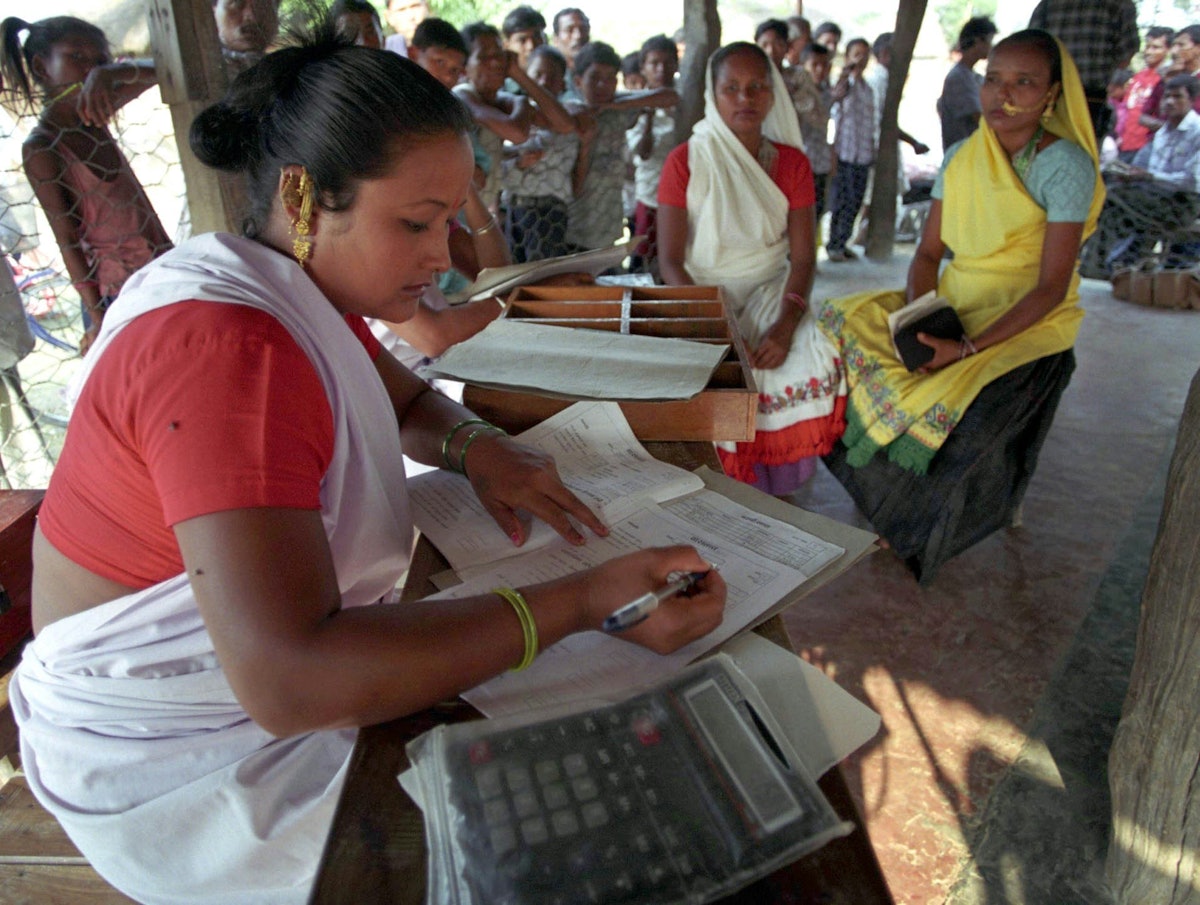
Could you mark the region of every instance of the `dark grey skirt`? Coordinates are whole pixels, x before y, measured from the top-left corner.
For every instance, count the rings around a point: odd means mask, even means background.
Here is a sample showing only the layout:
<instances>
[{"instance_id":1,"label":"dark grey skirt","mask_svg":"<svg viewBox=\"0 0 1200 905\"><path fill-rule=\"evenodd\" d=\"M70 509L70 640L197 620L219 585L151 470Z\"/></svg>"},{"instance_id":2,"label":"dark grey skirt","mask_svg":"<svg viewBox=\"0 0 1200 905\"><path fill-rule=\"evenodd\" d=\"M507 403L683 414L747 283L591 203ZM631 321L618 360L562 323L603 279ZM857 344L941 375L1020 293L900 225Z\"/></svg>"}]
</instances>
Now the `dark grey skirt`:
<instances>
[{"instance_id":1,"label":"dark grey skirt","mask_svg":"<svg viewBox=\"0 0 1200 905\"><path fill-rule=\"evenodd\" d=\"M993 381L980 392L932 460L928 472L921 476L892 463L881 450L861 469L846 464L846 448L841 443L823 460L876 530L907 563L923 586L931 582L942 564L999 529L1009 525L1034 472L1040 450L1062 394L1076 365L1072 349L1029 363Z\"/></svg>"}]
</instances>

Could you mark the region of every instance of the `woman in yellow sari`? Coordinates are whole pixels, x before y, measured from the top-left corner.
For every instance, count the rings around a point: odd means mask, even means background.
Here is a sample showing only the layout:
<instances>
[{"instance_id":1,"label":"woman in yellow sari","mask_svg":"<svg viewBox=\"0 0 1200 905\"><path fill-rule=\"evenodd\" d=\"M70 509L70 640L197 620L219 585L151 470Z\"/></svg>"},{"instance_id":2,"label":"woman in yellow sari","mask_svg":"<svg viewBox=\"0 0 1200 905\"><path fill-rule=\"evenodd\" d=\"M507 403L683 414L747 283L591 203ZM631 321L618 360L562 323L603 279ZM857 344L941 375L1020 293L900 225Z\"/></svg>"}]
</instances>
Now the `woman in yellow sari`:
<instances>
[{"instance_id":1,"label":"woman in yellow sari","mask_svg":"<svg viewBox=\"0 0 1200 905\"><path fill-rule=\"evenodd\" d=\"M1063 46L1045 31L1025 30L997 43L990 56L981 98L983 117L977 133L947 151L927 223L903 291L863 293L829 302L820 318L823 331L841 350L851 384L845 437L826 462L877 529L924 582L931 579L939 564L1013 519L1058 400L1075 365L1071 350L1084 312L1078 307L1078 255L1082 241L1093 231L1104 197L1094 137L1076 67ZM933 289L954 307L966 333L960 340L918 336L934 353L928 364L910 374L894 352L887 315ZM938 274L947 249L954 259Z\"/></svg>"}]
</instances>

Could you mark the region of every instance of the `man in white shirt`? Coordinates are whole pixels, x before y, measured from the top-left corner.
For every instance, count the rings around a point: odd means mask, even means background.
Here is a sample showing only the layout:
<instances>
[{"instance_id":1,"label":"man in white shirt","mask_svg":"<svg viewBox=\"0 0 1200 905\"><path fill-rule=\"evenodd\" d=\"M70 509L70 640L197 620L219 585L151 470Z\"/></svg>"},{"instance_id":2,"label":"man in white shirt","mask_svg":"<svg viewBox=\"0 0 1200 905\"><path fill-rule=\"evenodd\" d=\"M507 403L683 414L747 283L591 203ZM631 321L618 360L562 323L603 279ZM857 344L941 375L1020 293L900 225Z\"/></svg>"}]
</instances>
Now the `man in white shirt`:
<instances>
[{"instance_id":1,"label":"man in white shirt","mask_svg":"<svg viewBox=\"0 0 1200 905\"><path fill-rule=\"evenodd\" d=\"M1107 198L1099 223L1097 242L1108 270L1133 265L1150 253L1162 241L1164 263L1169 267L1187 267L1200 259L1200 242L1178 235L1179 231L1190 227L1200 215L1200 115L1193 110L1193 103L1200 94L1200 78L1183 73L1166 79L1160 109L1166 123L1136 155L1132 166L1110 181Z\"/></svg>"}]
</instances>

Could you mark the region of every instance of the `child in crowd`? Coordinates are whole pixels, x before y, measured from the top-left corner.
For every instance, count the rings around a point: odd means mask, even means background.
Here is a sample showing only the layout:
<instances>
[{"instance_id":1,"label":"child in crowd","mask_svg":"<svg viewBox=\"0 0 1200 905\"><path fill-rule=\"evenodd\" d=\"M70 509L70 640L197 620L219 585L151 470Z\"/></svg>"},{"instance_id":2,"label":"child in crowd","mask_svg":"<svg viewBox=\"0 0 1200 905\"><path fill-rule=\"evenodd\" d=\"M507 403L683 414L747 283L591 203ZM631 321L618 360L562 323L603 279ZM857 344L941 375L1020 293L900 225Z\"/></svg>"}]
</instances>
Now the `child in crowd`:
<instances>
[{"instance_id":1,"label":"child in crowd","mask_svg":"<svg viewBox=\"0 0 1200 905\"><path fill-rule=\"evenodd\" d=\"M517 65L523 70L529 70L529 56L534 49L546 43L545 33L546 21L542 14L528 5L523 5L515 8L506 15L501 26L501 32L505 49L517 55ZM512 94L520 94L524 92L515 80L506 78L504 90Z\"/></svg>"},{"instance_id":2,"label":"child in crowd","mask_svg":"<svg viewBox=\"0 0 1200 905\"><path fill-rule=\"evenodd\" d=\"M803 69L810 77L816 93L816 106L811 110L802 112L797 108L806 152L812 166L816 198L815 215L819 227L821 217L826 209L826 199L829 177L834 165L833 151L828 139L828 127L833 103L832 88L829 79L832 56L827 46L813 42L804 50L801 61ZM785 72L785 83L788 75L792 70Z\"/></svg>"},{"instance_id":3,"label":"child in crowd","mask_svg":"<svg viewBox=\"0 0 1200 905\"><path fill-rule=\"evenodd\" d=\"M873 91L863 75L869 62L870 46L864 38L854 38L846 44L846 63L832 91L834 101L833 114L836 126L834 143L837 165L833 179L830 234L826 247L828 260L836 262L854 259L858 256L847 247L867 186L868 179L875 156L875 120Z\"/></svg>"},{"instance_id":4,"label":"child in crowd","mask_svg":"<svg viewBox=\"0 0 1200 905\"><path fill-rule=\"evenodd\" d=\"M504 19L501 28L505 49L518 55L518 63L522 69L528 69L530 55L534 49L545 44L546 19L538 11L527 5L515 7Z\"/></svg>"},{"instance_id":5,"label":"child in crowd","mask_svg":"<svg viewBox=\"0 0 1200 905\"><path fill-rule=\"evenodd\" d=\"M435 77L451 91L459 82L465 72L468 50L459 31L450 23L440 18L428 17L415 27L411 44L406 51L409 58Z\"/></svg>"},{"instance_id":6,"label":"child in crowd","mask_svg":"<svg viewBox=\"0 0 1200 905\"><path fill-rule=\"evenodd\" d=\"M381 19L375 7L366 0L337 0L330 8L330 13L340 32L353 40L355 45L379 49L383 49L383 36Z\"/></svg>"},{"instance_id":7,"label":"child in crowd","mask_svg":"<svg viewBox=\"0 0 1200 905\"><path fill-rule=\"evenodd\" d=\"M622 186L622 195L623 213L631 235L636 234L635 217L637 204L636 167L630 148L626 148L624 180ZM646 84L641 72L641 55L639 51L634 51L621 58L621 79L623 91L628 92L645 90ZM640 270L640 258L635 255L632 262L634 271Z\"/></svg>"},{"instance_id":8,"label":"child in crowd","mask_svg":"<svg viewBox=\"0 0 1200 905\"><path fill-rule=\"evenodd\" d=\"M785 59L788 68L800 68L802 64L801 58L804 50L812 41L812 29L809 20L802 16L792 16L787 19L788 31L788 49Z\"/></svg>"},{"instance_id":9,"label":"child in crowd","mask_svg":"<svg viewBox=\"0 0 1200 905\"><path fill-rule=\"evenodd\" d=\"M787 23L783 20L775 18L771 18L760 23L755 29L755 43L765 52L777 69L782 70L784 61L789 51L789 31Z\"/></svg>"},{"instance_id":10,"label":"child in crowd","mask_svg":"<svg viewBox=\"0 0 1200 905\"><path fill-rule=\"evenodd\" d=\"M575 87L585 106L571 104L575 112L587 111L595 114L595 120L580 133L580 148L573 176L575 200L571 206L567 239L578 251L610 246L621 237L624 230L622 211L622 188L625 172L625 132L636 123L640 109L673 107L679 99L675 90L669 87L618 95L616 89L621 60L611 46L602 42L591 42L584 45L575 58Z\"/></svg>"},{"instance_id":11,"label":"child in crowd","mask_svg":"<svg viewBox=\"0 0 1200 905\"><path fill-rule=\"evenodd\" d=\"M646 81L641 72L641 52L634 51L621 58L621 78L623 90L628 92L646 90Z\"/></svg>"},{"instance_id":12,"label":"child in crowd","mask_svg":"<svg viewBox=\"0 0 1200 905\"><path fill-rule=\"evenodd\" d=\"M1118 138L1124 134L1129 113L1125 100L1134 74L1132 70L1127 68L1114 71L1110 77L1107 87L1107 95L1108 103L1114 114L1109 134L1105 136L1101 151L1102 164L1118 157Z\"/></svg>"},{"instance_id":13,"label":"child in crowd","mask_svg":"<svg viewBox=\"0 0 1200 905\"><path fill-rule=\"evenodd\" d=\"M572 174L579 147L579 135L575 131L559 132L533 125L528 141L506 148L502 177L503 197L507 220L507 231L514 258L517 262L534 261L567 254L569 250L566 239L569 205L572 199ZM527 74L550 95L559 96L565 90L566 60L558 50L548 45L540 45L530 53Z\"/></svg>"},{"instance_id":14,"label":"child in crowd","mask_svg":"<svg viewBox=\"0 0 1200 905\"><path fill-rule=\"evenodd\" d=\"M675 120L672 112L663 108L646 108L639 116L637 123L626 133L627 146L634 162L636 203L631 234L645 236L646 240L632 260L632 269L637 272L657 273L657 198L659 182L666 158L674 145ZM658 35L645 40L639 53L640 69L645 87L650 90L673 89L678 66L677 50L673 41L665 35Z\"/></svg>"},{"instance_id":15,"label":"child in crowd","mask_svg":"<svg viewBox=\"0 0 1200 905\"><path fill-rule=\"evenodd\" d=\"M499 30L483 21L467 25L462 31L463 41L468 50L466 81L454 87L454 92L470 109L478 126L478 139L490 160L481 194L487 206L494 212L498 210L504 143L522 144L529 138L531 124L558 132L576 131L576 121L552 95L534 81L517 64L517 54L504 50ZM524 95L514 95L502 90L506 78L511 78L523 89Z\"/></svg>"},{"instance_id":16,"label":"child in crowd","mask_svg":"<svg viewBox=\"0 0 1200 905\"><path fill-rule=\"evenodd\" d=\"M813 41L823 45L828 49L830 56L830 66L837 55L842 36L842 31L838 25L830 20L820 23L813 32Z\"/></svg>"},{"instance_id":17,"label":"child in crowd","mask_svg":"<svg viewBox=\"0 0 1200 905\"><path fill-rule=\"evenodd\" d=\"M13 16L0 23L3 42L0 63L8 89L32 105L35 85L42 92L43 104L38 121L23 146L24 171L46 214L69 276L83 304L85 333L80 350L85 353L98 332L105 312L131 274L172 246L146 194L107 127L115 112L156 82L153 65L147 61L111 62L107 40L100 28L74 17L58 16L30 24Z\"/></svg>"}]
</instances>

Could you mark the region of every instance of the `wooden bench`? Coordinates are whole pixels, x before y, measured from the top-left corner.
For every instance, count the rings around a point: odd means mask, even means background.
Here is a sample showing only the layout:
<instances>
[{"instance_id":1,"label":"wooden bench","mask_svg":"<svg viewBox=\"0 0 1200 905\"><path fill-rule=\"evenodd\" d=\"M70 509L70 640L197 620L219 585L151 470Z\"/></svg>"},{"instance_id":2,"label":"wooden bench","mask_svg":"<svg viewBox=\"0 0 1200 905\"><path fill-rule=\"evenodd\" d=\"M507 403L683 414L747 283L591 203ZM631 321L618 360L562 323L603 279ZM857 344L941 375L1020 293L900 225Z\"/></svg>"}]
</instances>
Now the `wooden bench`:
<instances>
[{"instance_id":1,"label":"wooden bench","mask_svg":"<svg viewBox=\"0 0 1200 905\"><path fill-rule=\"evenodd\" d=\"M8 701L8 681L31 634L31 544L37 510L43 495L42 491L0 490L0 901L12 905L119 905L134 901L114 890L96 873L72 843L53 816L38 804L19 768L18 733Z\"/></svg>"}]
</instances>

